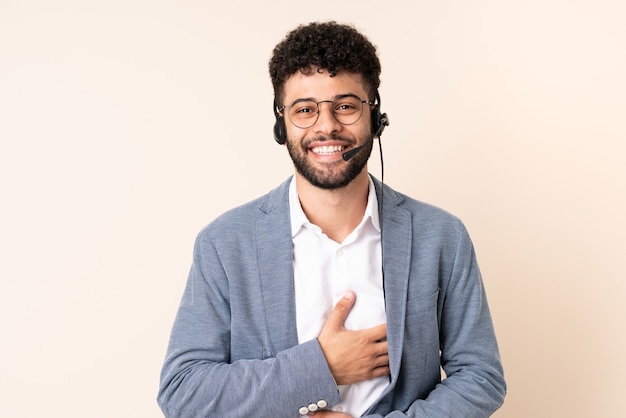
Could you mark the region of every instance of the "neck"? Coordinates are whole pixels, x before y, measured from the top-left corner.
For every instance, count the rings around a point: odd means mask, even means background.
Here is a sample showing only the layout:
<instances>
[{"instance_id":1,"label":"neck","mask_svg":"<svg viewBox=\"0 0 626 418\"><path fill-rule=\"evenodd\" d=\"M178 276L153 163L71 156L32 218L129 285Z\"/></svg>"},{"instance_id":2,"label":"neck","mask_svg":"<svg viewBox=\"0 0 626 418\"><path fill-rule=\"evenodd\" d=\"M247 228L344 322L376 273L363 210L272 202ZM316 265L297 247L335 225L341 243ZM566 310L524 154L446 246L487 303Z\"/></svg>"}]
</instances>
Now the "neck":
<instances>
[{"instance_id":1,"label":"neck","mask_svg":"<svg viewBox=\"0 0 626 418\"><path fill-rule=\"evenodd\" d=\"M321 189L312 185L297 173L295 176L297 193L303 210L310 222L320 227L327 236L337 242L342 242L356 227L361 222L367 205L369 181L366 166L361 173L349 184L343 188L330 190Z\"/></svg>"}]
</instances>

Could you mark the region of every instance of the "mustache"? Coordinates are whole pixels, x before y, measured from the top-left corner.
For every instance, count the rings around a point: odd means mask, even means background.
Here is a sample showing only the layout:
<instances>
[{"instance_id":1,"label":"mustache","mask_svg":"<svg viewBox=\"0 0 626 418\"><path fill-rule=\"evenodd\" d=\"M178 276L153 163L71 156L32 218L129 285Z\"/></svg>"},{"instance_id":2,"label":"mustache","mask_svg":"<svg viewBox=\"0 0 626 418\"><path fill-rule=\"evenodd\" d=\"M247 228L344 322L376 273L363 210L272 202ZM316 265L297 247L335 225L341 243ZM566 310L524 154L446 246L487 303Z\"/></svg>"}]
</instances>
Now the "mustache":
<instances>
[{"instance_id":1,"label":"mustache","mask_svg":"<svg viewBox=\"0 0 626 418\"><path fill-rule=\"evenodd\" d=\"M305 139L302 143L302 148L308 148L311 144L316 143L320 143L333 140L341 141L353 146L357 142L353 138L349 138L341 135L332 135L328 136L322 135L318 135L311 138Z\"/></svg>"}]
</instances>

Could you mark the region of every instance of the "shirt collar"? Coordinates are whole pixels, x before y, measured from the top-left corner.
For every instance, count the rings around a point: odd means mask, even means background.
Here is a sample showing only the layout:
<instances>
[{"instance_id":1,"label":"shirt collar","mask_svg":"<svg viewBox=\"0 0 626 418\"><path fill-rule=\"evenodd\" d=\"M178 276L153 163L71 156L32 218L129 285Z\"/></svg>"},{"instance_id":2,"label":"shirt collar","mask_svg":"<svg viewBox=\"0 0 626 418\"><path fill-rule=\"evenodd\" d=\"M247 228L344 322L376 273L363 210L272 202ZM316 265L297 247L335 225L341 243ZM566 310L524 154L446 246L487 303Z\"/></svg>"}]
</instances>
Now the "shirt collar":
<instances>
[{"instance_id":1,"label":"shirt collar","mask_svg":"<svg viewBox=\"0 0 626 418\"><path fill-rule=\"evenodd\" d=\"M292 178L289 188L289 201L292 237L292 238L306 225L319 229L320 228L310 222L306 216L302 208L297 194L295 178ZM364 214L363 218L357 229L362 227L369 218L373 226L380 232L380 225L378 207L378 202L372 178L368 176L368 184L369 184L367 205Z\"/></svg>"}]
</instances>

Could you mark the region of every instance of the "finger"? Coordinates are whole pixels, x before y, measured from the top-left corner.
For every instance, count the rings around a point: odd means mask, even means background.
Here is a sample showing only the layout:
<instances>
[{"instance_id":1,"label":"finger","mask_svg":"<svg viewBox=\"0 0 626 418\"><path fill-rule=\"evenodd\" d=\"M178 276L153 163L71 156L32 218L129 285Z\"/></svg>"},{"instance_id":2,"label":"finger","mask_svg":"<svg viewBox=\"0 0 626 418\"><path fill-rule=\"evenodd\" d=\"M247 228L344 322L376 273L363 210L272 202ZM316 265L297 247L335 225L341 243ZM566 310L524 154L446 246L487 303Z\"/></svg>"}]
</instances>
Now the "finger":
<instances>
[{"instance_id":1,"label":"finger","mask_svg":"<svg viewBox=\"0 0 626 418\"><path fill-rule=\"evenodd\" d=\"M353 291L348 291L343 298L338 301L326 322L326 324L330 326L334 329L338 329L343 328L345 322L349 313L354 305L355 299L355 295Z\"/></svg>"},{"instance_id":2,"label":"finger","mask_svg":"<svg viewBox=\"0 0 626 418\"><path fill-rule=\"evenodd\" d=\"M362 330L364 331L367 336L367 338L371 341L385 341L386 339L386 324L381 324L370 328Z\"/></svg>"},{"instance_id":3,"label":"finger","mask_svg":"<svg viewBox=\"0 0 626 418\"><path fill-rule=\"evenodd\" d=\"M389 359L388 355L381 355L376 358L374 364L374 368L387 367L389 366Z\"/></svg>"},{"instance_id":4,"label":"finger","mask_svg":"<svg viewBox=\"0 0 626 418\"><path fill-rule=\"evenodd\" d=\"M388 366L382 366L376 368L372 370L371 374L371 378L376 378L390 375L390 367Z\"/></svg>"},{"instance_id":5,"label":"finger","mask_svg":"<svg viewBox=\"0 0 626 418\"><path fill-rule=\"evenodd\" d=\"M386 341L385 342L381 342L376 344L376 356L378 357L383 356L387 356L388 354L388 345Z\"/></svg>"}]
</instances>

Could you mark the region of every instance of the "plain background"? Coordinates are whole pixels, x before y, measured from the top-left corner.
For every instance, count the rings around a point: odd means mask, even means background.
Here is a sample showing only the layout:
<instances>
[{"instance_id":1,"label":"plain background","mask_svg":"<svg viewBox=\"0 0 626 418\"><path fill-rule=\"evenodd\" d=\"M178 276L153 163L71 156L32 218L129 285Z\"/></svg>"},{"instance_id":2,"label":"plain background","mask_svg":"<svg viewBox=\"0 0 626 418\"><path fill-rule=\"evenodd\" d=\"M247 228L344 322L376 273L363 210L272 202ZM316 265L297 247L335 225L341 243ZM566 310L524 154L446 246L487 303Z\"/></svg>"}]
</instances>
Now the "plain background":
<instances>
[{"instance_id":1,"label":"plain background","mask_svg":"<svg viewBox=\"0 0 626 418\"><path fill-rule=\"evenodd\" d=\"M170 330L187 275L195 233L223 211L267 192L293 172L286 150L273 142L272 90L266 68L273 46L299 23L331 19L352 23L377 44L382 64L382 107L392 122L383 137L386 184L462 217L474 239L500 343L510 393L497 418L558 417L624 417L626 288L624 270L626 251L626 126L626 8L620 0L330 1L301 2L132 0L84 1L0 1L0 337L0 389L2 417L148 418L161 416L155 401L160 370ZM370 172L381 177L378 151L373 151Z\"/></svg>"}]
</instances>

